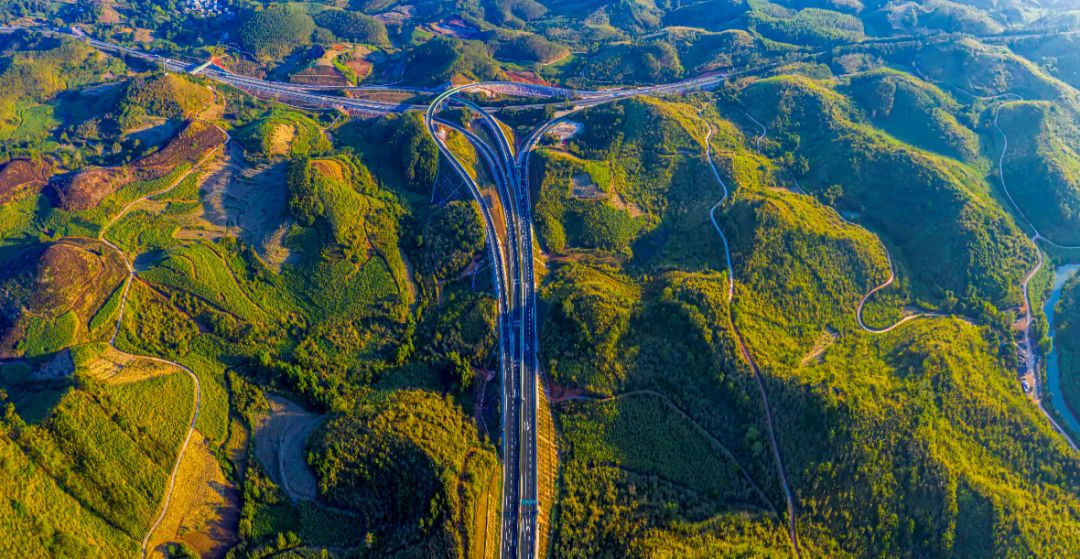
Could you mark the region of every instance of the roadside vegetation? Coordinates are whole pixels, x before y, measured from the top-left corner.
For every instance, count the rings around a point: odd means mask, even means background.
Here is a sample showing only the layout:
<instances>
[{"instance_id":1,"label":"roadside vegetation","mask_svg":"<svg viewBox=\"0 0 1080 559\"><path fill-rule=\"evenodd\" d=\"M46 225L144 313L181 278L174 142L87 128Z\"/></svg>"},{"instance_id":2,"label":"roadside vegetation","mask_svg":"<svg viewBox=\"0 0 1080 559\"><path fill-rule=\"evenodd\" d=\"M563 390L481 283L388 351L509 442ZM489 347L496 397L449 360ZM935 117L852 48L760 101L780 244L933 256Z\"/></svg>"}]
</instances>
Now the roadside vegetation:
<instances>
[{"instance_id":1,"label":"roadside vegetation","mask_svg":"<svg viewBox=\"0 0 1080 559\"><path fill-rule=\"evenodd\" d=\"M1062 389L1067 403L1074 410L1080 407L1080 339L1077 334L1080 329L1080 279L1075 277L1066 284L1061 293L1061 297L1055 310L1055 342L1058 353L1058 362Z\"/></svg>"},{"instance_id":2,"label":"roadside vegetation","mask_svg":"<svg viewBox=\"0 0 1080 559\"><path fill-rule=\"evenodd\" d=\"M542 424L542 540L556 557L790 557L789 519L803 557L1071 557L1080 549L1080 460L1018 385L1017 321L1025 278L1038 261L1026 218L1054 243L1080 244L1077 60L1069 33L1033 42L1044 30L1075 29L1078 21L1027 0L975 7L940 1L862 6L859 2L462 0L458 1L246 2L238 14L198 14L174 0L56 3L15 0L0 6L0 24L28 16L119 44L195 62L214 57L232 72L283 81L318 66L346 77L338 84L396 84L409 89L349 91L419 106L446 83L505 80L594 88L657 84L714 72L730 74L712 90L631 98L579 109L564 101L498 113L519 139L558 114L565 120L542 137L527 170L535 226L540 368L552 421ZM501 511L499 318L484 216L441 157L419 111L371 118L259 100L210 80L102 54L80 41L22 30L0 34L0 452L0 518L6 547L42 557L135 556L161 510L180 444L193 420L195 448L177 472L206 465L220 490L211 529L236 557L488 557L498 546ZM1064 289L1054 322L1066 398L1080 402L1080 282ZM197 538L176 509L153 539L172 557L197 556ZM445 129L447 143L490 194L488 171L465 134ZM286 443L261 430L285 401L308 429ZM507 95L476 91L469 97L480 104L519 105ZM1036 308L1052 262L1030 283ZM443 115L473 128L472 112L455 109ZM1049 350L1045 319L1037 316L1033 334ZM1057 261L1075 255L1040 241Z\"/></svg>"}]
</instances>

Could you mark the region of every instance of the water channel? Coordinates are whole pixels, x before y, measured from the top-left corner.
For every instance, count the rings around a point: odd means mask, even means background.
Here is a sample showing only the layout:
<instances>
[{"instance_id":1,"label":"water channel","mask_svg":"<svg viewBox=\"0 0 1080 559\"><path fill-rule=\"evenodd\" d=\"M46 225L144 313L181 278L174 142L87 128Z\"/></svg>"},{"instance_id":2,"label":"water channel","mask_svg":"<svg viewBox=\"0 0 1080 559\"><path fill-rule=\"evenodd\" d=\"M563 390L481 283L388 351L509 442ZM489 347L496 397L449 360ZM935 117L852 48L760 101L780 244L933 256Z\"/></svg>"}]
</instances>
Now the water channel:
<instances>
[{"instance_id":1,"label":"water channel","mask_svg":"<svg viewBox=\"0 0 1080 559\"><path fill-rule=\"evenodd\" d=\"M1080 433L1080 421L1067 404L1063 393L1058 355L1056 342L1046 359L1046 378L1052 407L1057 410L1064 421L1066 429L1075 436ZM1080 271L1080 264L1068 264L1055 269L1053 288L1044 308L1049 324L1049 336L1053 339L1055 333L1054 314L1054 308L1060 299L1062 289L1066 282Z\"/></svg>"}]
</instances>

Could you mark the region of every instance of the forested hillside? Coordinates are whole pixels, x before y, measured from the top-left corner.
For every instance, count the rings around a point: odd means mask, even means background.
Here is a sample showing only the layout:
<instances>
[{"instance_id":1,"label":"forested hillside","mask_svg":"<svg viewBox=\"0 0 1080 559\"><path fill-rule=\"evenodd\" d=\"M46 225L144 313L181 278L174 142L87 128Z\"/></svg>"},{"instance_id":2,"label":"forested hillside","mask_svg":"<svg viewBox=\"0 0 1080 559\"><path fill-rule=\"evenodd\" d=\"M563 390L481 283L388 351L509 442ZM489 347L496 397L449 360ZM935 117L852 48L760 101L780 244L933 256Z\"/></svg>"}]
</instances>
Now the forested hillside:
<instances>
[{"instance_id":1,"label":"forested hillside","mask_svg":"<svg viewBox=\"0 0 1080 559\"><path fill-rule=\"evenodd\" d=\"M1080 260L1080 5L1071 0L811 0L340 0L336 2L139 0L56 2L14 0L0 4L0 548L3 557L126 557L227 559L717 557L988 558L1080 557L1080 280L1064 278Z\"/></svg>"}]
</instances>

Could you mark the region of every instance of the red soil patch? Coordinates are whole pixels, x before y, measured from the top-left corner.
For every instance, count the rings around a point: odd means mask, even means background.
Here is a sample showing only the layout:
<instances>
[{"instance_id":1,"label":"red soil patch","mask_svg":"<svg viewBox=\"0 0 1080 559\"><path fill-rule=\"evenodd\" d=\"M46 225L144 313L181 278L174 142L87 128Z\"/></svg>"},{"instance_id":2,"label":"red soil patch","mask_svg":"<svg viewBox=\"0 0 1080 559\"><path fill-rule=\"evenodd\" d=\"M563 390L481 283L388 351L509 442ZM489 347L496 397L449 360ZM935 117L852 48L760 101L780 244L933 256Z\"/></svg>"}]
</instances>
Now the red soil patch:
<instances>
[{"instance_id":1,"label":"red soil patch","mask_svg":"<svg viewBox=\"0 0 1080 559\"><path fill-rule=\"evenodd\" d=\"M545 80L533 71L506 71L507 75L510 81L529 84L549 86L552 85L550 81Z\"/></svg>"},{"instance_id":2,"label":"red soil patch","mask_svg":"<svg viewBox=\"0 0 1080 559\"><path fill-rule=\"evenodd\" d=\"M69 211L80 211L94 208L106 197L128 184L139 181L154 180L165 176L184 163L196 164L211 150L223 144L227 138L225 132L216 126L210 126L199 123L191 123L162 149L124 167L104 168L96 167L60 177L50 183L59 203L60 208Z\"/></svg>"},{"instance_id":3,"label":"red soil patch","mask_svg":"<svg viewBox=\"0 0 1080 559\"><path fill-rule=\"evenodd\" d=\"M24 193L37 192L46 184L51 173L51 168L49 164L42 161L35 161L27 159L14 159L3 165L0 169L0 204L4 204L21 197Z\"/></svg>"},{"instance_id":4,"label":"red soil patch","mask_svg":"<svg viewBox=\"0 0 1080 559\"><path fill-rule=\"evenodd\" d=\"M576 387L563 386L552 383L551 382L550 387L551 402L555 403L578 398L586 394L583 389Z\"/></svg>"},{"instance_id":5,"label":"red soil patch","mask_svg":"<svg viewBox=\"0 0 1080 559\"><path fill-rule=\"evenodd\" d=\"M9 316L0 316L0 359L18 357L16 347L25 332L26 320L32 316L52 319L72 310L81 320L88 320L105 302L126 276L126 267L115 252L101 244L90 240L66 239L59 242L27 249L5 263L7 267L0 278L10 291L9 305L17 311Z\"/></svg>"},{"instance_id":6,"label":"red soil patch","mask_svg":"<svg viewBox=\"0 0 1080 559\"><path fill-rule=\"evenodd\" d=\"M340 181L345 179L342 167L338 161L328 160L313 160L311 163L311 167L322 175L333 178Z\"/></svg>"},{"instance_id":7,"label":"red soil patch","mask_svg":"<svg viewBox=\"0 0 1080 559\"><path fill-rule=\"evenodd\" d=\"M353 58L344 62L344 65L355 72L358 80L362 80L371 74L373 65L365 59Z\"/></svg>"}]
</instances>

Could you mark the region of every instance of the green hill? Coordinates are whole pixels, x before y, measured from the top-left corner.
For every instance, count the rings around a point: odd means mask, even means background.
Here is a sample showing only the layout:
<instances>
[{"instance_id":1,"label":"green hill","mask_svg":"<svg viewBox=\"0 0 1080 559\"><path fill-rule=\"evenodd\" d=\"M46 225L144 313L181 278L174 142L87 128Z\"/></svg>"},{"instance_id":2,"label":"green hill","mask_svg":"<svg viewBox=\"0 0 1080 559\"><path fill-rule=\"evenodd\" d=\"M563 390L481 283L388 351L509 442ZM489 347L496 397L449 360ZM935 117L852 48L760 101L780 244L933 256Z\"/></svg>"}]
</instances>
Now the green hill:
<instances>
[{"instance_id":1,"label":"green hill","mask_svg":"<svg viewBox=\"0 0 1080 559\"><path fill-rule=\"evenodd\" d=\"M795 10L766 2L752 4L756 7L748 14L748 26L767 39L779 42L811 47L843 42L854 42L863 38L864 32L862 21L852 15L830 10L812 7Z\"/></svg>"},{"instance_id":2,"label":"green hill","mask_svg":"<svg viewBox=\"0 0 1080 559\"><path fill-rule=\"evenodd\" d=\"M488 512L488 507L498 507L499 494L488 495L501 471L494 448L479 439L475 424L454 404L433 393L416 390L402 390L372 398L352 412L329 421L313 440L311 460L320 482L320 494L329 502L360 514L371 537L369 549L408 556L447 557L473 556L484 543L475 529L475 515L499 518L497 510Z\"/></svg>"},{"instance_id":3,"label":"green hill","mask_svg":"<svg viewBox=\"0 0 1080 559\"><path fill-rule=\"evenodd\" d=\"M1017 287L1025 271L1033 265L1031 250L1021 231L990 196L988 184L973 170L956 162L908 146L859 123L848 100L822 85L804 78L785 77L762 80L751 85L741 95L750 111L766 124L782 150L806 159L809 165L801 184L819 196L833 185L837 208L857 215L898 250L892 255L910 271L915 295L930 301L939 301L949 293L984 299L1000 306L1016 305L1020 298Z\"/></svg>"},{"instance_id":4,"label":"green hill","mask_svg":"<svg viewBox=\"0 0 1080 559\"><path fill-rule=\"evenodd\" d=\"M871 121L902 141L945 155L970 162L979 155L979 141L975 133L958 121L959 105L944 93L932 85L905 74L889 71L876 71L853 76L848 85L840 90L855 101L856 105L865 112Z\"/></svg>"},{"instance_id":5,"label":"green hill","mask_svg":"<svg viewBox=\"0 0 1080 559\"><path fill-rule=\"evenodd\" d=\"M316 27L312 18L300 5L286 3L269 5L266 9L251 12L242 23L237 34L241 44L245 48L263 57L274 58L284 57L299 47L310 44L312 35Z\"/></svg>"},{"instance_id":6,"label":"green hill","mask_svg":"<svg viewBox=\"0 0 1080 559\"><path fill-rule=\"evenodd\" d=\"M998 111L998 124L1009 139L1002 166L1006 186L1023 213L1041 233L1053 241L1067 245L1080 245L1080 143L1080 130L1065 110L1053 104L1044 102L1017 102L1004 105Z\"/></svg>"},{"instance_id":7,"label":"green hill","mask_svg":"<svg viewBox=\"0 0 1080 559\"><path fill-rule=\"evenodd\" d=\"M613 252L626 251L641 227L641 221L635 219L625 207L620 207L621 200L612 183L609 162L581 160L563 151L545 151L538 157L543 175L540 188L540 200L537 215L538 226L547 248L557 252L575 248L596 249Z\"/></svg>"},{"instance_id":8,"label":"green hill","mask_svg":"<svg viewBox=\"0 0 1080 559\"><path fill-rule=\"evenodd\" d=\"M560 253L565 248L594 249L633 257L640 265L663 268L677 264L699 267L707 251L716 250L715 237L708 232L707 212L719 197L719 189L704 159L705 122L697 115L699 108L687 103L642 99L615 103L589 109L571 117L583 126L580 133L536 159L540 190L537 196L536 220L546 248Z\"/></svg>"},{"instance_id":9,"label":"green hill","mask_svg":"<svg viewBox=\"0 0 1080 559\"><path fill-rule=\"evenodd\" d=\"M124 71L124 64L116 59L109 58L87 45L73 40L54 40L20 34L10 34L0 42L4 49L0 58L0 153L19 147L40 147L58 123L57 113L65 109L56 97L63 91L105 81L101 77L108 72L119 74Z\"/></svg>"},{"instance_id":10,"label":"green hill","mask_svg":"<svg viewBox=\"0 0 1080 559\"><path fill-rule=\"evenodd\" d=\"M915 62L924 78L947 90L955 90L969 97L973 95L988 97L1011 93L1030 100L1056 100L1075 111L1080 110L1080 94L1065 84L1051 77L1033 63L1015 54L1003 47L988 46L971 39L964 39L953 42L928 44L920 48L914 56ZM910 65L910 59L901 62Z\"/></svg>"},{"instance_id":11,"label":"green hill","mask_svg":"<svg viewBox=\"0 0 1080 559\"><path fill-rule=\"evenodd\" d=\"M3 259L4 271L0 276L0 298L5 308L15 310L0 319L0 357L40 357L91 339L99 339L110 334L118 304L119 293L127 274L124 263L114 251L99 242L66 241L45 245L33 245Z\"/></svg>"},{"instance_id":12,"label":"green hill","mask_svg":"<svg viewBox=\"0 0 1080 559\"><path fill-rule=\"evenodd\" d=\"M738 285L738 323L752 346L770 347L762 363L783 362L794 366L829 332L850 332L856 329L855 310L862 295L888 278L889 269L884 250L877 238L862 228L845 222L831 209L803 196L782 190L761 189L753 191L741 190L724 212L721 225L729 234Z\"/></svg>"},{"instance_id":13,"label":"green hill","mask_svg":"<svg viewBox=\"0 0 1080 559\"><path fill-rule=\"evenodd\" d=\"M918 320L883 337L859 336L846 338L824 354L823 362L781 373L770 384L774 410L780 410L779 436L802 513L799 532L812 538L815 524L827 531L846 552L858 557L911 553L923 557L962 557L1011 555L1050 556L1067 554L1080 543L1061 522L1070 523L1080 505L1076 491L1080 471L1065 443L1019 390L1010 366L1000 360L996 346L979 328L957 320Z\"/></svg>"},{"instance_id":14,"label":"green hill","mask_svg":"<svg viewBox=\"0 0 1080 559\"><path fill-rule=\"evenodd\" d=\"M1061 34L1048 37L1036 37L1028 39L1019 38L1010 43L1010 49L1046 69L1051 74L1075 88L1080 88L1080 37L1075 34Z\"/></svg>"},{"instance_id":15,"label":"green hill","mask_svg":"<svg viewBox=\"0 0 1080 559\"><path fill-rule=\"evenodd\" d=\"M241 128L235 133L235 139L243 145L248 153L264 157L318 155L329 150L330 144L320 129L320 125L309 116L295 111L280 109L275 109Z\"/></svg>"},{"instance_id":16,"label":"green hill","mask_svg":"<svg viewBox=\"0 0 1080 559\"><path fill-rule=\"evenodd\" d=\"M451 201L427 226L427 238L424 242L425 261L436 278L440 280L448 280L462 273L475 256L483 253L486 243L484 226L479 207L475 202Z\"/></svg>"},{"instance_id":17,"label":"green hill","mask_svg":"<svg viewBox=\"0 0 1080 559\"><path fill-rule=\"evenodd\" d=\"M1075 277L1062 288L1061 297L1055 311L1054 320L1056 329L1055 338L1062 389L1068 405L1073 410L1080 409L1080 277Z\"/></svg>"},{"instance_id":18,"label":"green hill","mask_svg":"<svg viewBox=\"0 0 1080 559\"><path fill-rule=\"evenodd\" d=\"M126 129L138 125L142 119L149 116L170 119L190 119L214 100L214 94L206 87L194 83L182 76L163 72L138 76L129 81L118 105L122 127Z\"/></svg>"},{"instance_id":19,"label":"green hill","mask_svg":"<svg viewBox=\"0 0 1080 559\"><path fill-rule=\"evenodd\" d=\"M6 547L23 550L28 557L136 556L142 538L157 514L180 442L186 433L194 402L194 386L188 376L177 371L143 380L124 378L124 372L110 382L98 382L80 365L73 387L68 379L44 381L33 377L13 378L4 365L4 391L17 400L16 411L5 418L0 443L0 481L4 505L0 509Z\"/></svg>"},{"instance_id":20,"label":"green hill","mask_svg":"<svg viewBox=\"0 0 1080 559\"><path fill-rule=\"evenodd\" d=\"M314 20L315 24L330 31L337 37L341 39L380 46L389 46L390 42L385 24L376 19L363 13L334 9L328 9L314 14Z\"/></svg>"},{"instance_id":21,"label":"green hill","mask_svg":"<svg viewBox=\"0 0 1080 559\"><path fill-rule=\"evenodd\" d=\"M502 76L502 72L498 64L492 57L486 45L478 41L465 41L439 36L416 47L409 52L403 76L407 83L422 85L438 85L450 82L457 83L462 80L487 80L496 79Z\"/></svg>"},{"instance_id":22,"label":"green hill","mask_svg":"<svg viewBox=\"0 0 1080 559\"><path fill-rule=\"evenodd\" d=\"M628 329L630 318L641 296L640 288L616 271L582 264L568 264L557 269L553 277L547 280L540 294L548 309L541 338L542 362L554 381L559 384L580 387L600 394L613 394L625 378L625 365L618 356L619 348Z\"/></svg>"},{"instance_id":23,"label":"green hill","mask_svg":"<svg viewBox=\"0 0 1080 559\"><path fill-rule=\"evenodd\" d=\"M529 33L516 33L514 34L497 34L494 38L487 40L494 56L505 60L546 64L569 55L569 48L551 41L540 35Z\"/></svg>"},{"instance_id":24,"label":"green hill","mask_svg":"<svg viewBox=\"0 0 1080 559\"><path fill-rule=\"evenodd\" d=\"M776 516L770 513L781 501L757 414L757 404L751 396L749 371L739 367L727 314L727 285L724 275L671 273L643 286L641 303L629 305L586 285L587 298L568 305L583 327L595 323L598 331L609 328L596 345L616 344L616 349L591 356L610 360L589 381L604 394L614 394L611 400L571 402L559 406L563 482L559 499L560 519L554 541L556 554L574 557L610 555L625 556L651 538L653 530L670 530L685 523L713 519L722 523L751 513L755 530L784 532ZM544 323L543 340L556 341L549 328L587 340L578 328L566 328L562 310L552 309ZM612 328L599 321L604 316L618 317ZM597 276L603 272L587 272L573 267L569 273Z\"/></svg>"},{"instance_id":25,"label":"green hill","mask_svg":"<svg viewBox=\"0 0 1080 559\"><path fill-rule=\"evenodd\" d=\"M750 33L740 30L730 30L714 33L693 29L676 28L667 30L663 40L674 46L684 67L691 72L698 73L722 69L745 67L759 63L772 46L764 42Z\"/></svg>"},{"instance_id":26,"label":"green hill","mask_svg":"<svg viewBox=\"0 0 1080 559\"><path fill-rule=\"evenodd\" d=\"M665 25L697 27L713 31L719 31L740 23L742 17L750 9L750 3L743 0L730 0L710 1L704 1L688 2L682 3L666 14L664 19Z\"/></svg>"},{"instance_id":27,"label":"green hill","mask_svg":"<svg viewBox=\"0 0 1080 559\"><path fill-rule=\"evenodd\" d=\"M897 33L938 31L957 32L978 35L996 34L1001 32L1006 28L987 12L961 2L955 2L948 0L930 0L917 3L892 4L885 7L882 17L888 21L891 29Z\"/></svg>"},{"instance_id":28,"label":"green hill","mask_svg":"<svg viewBox=\"0 0 1080 559\"><path fill-rule=\"evenodd\" d=\"M581 75L581 80L588 84L649 83L673 81L684 75L684 69L679 59L679 55L675 48L665 42L654 41L639 44L621 43L605 47L595 55L583 60L577 70L571 74Z\"/></svg>"}]
</instances>

